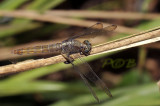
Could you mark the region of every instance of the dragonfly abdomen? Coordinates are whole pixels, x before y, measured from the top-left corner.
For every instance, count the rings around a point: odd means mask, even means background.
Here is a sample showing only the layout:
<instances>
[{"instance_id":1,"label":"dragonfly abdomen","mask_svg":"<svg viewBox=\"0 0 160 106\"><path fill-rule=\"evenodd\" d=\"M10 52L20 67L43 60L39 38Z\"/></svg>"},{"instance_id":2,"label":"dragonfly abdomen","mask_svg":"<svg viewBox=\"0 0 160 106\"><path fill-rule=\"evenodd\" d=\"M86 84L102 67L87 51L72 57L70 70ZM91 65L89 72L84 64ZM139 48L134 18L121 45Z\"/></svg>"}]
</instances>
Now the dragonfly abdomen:
<instances>
[{"instance_id":1,"label":"dragonfly abdomen","mask_svg":"<svg viewBox=\"0 0 160 106\"><path fill-rule=\"evenodd\" d=\"M45 45L30 47L24 48L14 50L13 53L16 54L20 55L29 54L45 53L56 52L60 52L61 48L61 43L59 43L55 44Z\"/></svg>"},{"instance_id":2,"label":"dragonfly abdomen","mask_svg":"<svg viewBox=\"0 0 160 106\"><path fill-rule=\"evenodd\" d=\"M49 47L49 51L53 53L56 52L60 53L62 49L62 44L61 43L58 43L54 44L50 44Z\"/></svg>"}]
</instances>

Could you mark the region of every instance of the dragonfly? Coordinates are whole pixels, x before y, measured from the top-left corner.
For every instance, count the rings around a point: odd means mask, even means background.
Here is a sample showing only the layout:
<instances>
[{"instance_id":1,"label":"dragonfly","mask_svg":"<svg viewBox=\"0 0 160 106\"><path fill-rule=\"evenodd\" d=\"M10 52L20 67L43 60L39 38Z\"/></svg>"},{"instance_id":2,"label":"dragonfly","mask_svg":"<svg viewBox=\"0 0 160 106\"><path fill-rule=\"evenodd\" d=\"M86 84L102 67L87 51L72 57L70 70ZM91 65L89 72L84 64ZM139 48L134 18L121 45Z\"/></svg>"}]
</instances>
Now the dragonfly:
<instances>
[{"instance_id":1,"label":"dragonfly","mask_svg":"<svg viewBox=\"0 0 160 106\"><path fill-rule=\"evenodd\" d=\"M102 23L96 23L87 29L76 35L72 36L65 40L60 43L45 45L31 47L18 49L13 50L13 53L16 54L21 55L25 54L42 53L50 53L57 52L63 56L66 60L64 63L67 64L71 64L80 76L84 82L95 99L99 102L99 99L95 92L92 88L90 82L94 83L95 85L99 87L110 97L112 97L112 95L110 91L106 85L96 74L91 67L82 57L82 55L86 56L90 55L90 53L92 49L92 45L90 41L89 40L85 40L82 42L79 41L78 38L86 36L91 36L92 38L101 34L106 34L111 32L115 30L118 27L115 25L110 25L104 28ZM76 66L74 62L74 58L70 56L73 54L79 54L78 57L78 58L82 64L86 67L87 67L88 72L85 72L81 70L77 67Z\"/></svg>"}]
</instances>

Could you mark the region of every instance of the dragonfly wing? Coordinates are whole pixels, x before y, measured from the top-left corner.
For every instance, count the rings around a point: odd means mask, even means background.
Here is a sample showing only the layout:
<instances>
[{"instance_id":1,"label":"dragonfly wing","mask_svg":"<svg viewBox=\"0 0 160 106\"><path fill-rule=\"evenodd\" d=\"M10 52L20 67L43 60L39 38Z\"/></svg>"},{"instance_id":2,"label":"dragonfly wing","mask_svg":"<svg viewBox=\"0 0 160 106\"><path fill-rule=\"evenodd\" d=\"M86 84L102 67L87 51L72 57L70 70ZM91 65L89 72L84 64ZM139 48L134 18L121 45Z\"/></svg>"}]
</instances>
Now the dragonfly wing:
<instances>
[{"instance_id":1,"label":"dragonfly wing","mask_svg":"<svg viewBox=\"0 0 160 106\"><path fill-rule=\"evenodd\" d=\"M83 74L81 72L73 63L72 61L71 63L75 71L77 71L77 72L80 76L86 85L89 89L92 94L97 101L98 103L99 101L99 100L96 94L92 88L90 84Z\"/></svg>"},{"instance_id":2,"label":"dragonfly wing","mask_svg":"<svg viewBox=\"0 0 160 106\"><path fill-rule=\"evenodd\" d=\"M115 24L111 25L110 25L102 29L106 32L109 32L114 31L117 27L117 25L113 25Z\"/></svg>"},{"instance_id":3,"label":"dragonfly wing","mask_svg":"<svg viewBox=\"0 0 160 106\"><path fill-rule=\"evenodd\" d=\"M84 65L88 68L89 72L90 73L82 72L84 76L85 74L86 78L87 78L94 83L96 84L94 85L96 85L102 89L109 97L112 97L112 95L110 91L105 84L96 74L92 69L88 63L82 58L79 58L79 59L83 64L84 62Z\"/></svg>"},{"instance_id":4,"label":"dragonfly wing","mask_svg":"<svg viewBox=\"0 0 160 106\"><path fill-rule=\"evenodd\" d=\"M81 71L78 69L80 68L78 68L74 65L72 60L69 60L72 58L68 56L70 55L67 55L67 51L65 50L60 54L70 63L71 63L75 71L77 71L80 76L86 85L89 89L92 94L97 101L98 103L99 101L99 100L96 94L92 88L88 81Z\"/></svg>"},{"instance_id":5,"label":"dragonfly wing","mask_svg":"<svg viewBox=\"0 0 160 106\"><path fill-rule=\"evenodd\" d=\"M93 25L87 29L78 34L73 36L68 39L68 40L73 39L74 39L88 35L88 36L97 35L98 35L98 31L99 33L103 27L103 24L101 23L97 23Z\"/></svg>"}]
</instances>

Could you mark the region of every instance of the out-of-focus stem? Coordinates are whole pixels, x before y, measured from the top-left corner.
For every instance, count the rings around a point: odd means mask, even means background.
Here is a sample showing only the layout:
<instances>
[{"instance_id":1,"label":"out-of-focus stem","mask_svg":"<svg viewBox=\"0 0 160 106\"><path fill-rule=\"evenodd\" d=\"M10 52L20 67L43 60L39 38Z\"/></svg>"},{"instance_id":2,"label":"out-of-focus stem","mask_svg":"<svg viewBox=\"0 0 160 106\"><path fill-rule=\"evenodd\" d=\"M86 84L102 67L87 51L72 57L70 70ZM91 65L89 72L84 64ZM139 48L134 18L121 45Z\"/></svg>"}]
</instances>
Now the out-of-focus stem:
<instances>
[{"instance_id":1,"label":"out-of-focus stem","mask_svg":"<svg viewBox=\"0 0 160 106\"><path fill-rule=\"evenodd\" d=\"M141 47L140 49L139 47L139 53L137 54L139 54L138 67L139 70L142 71L144 67L145 62L147 53L147 49L145 47ZM141 71L141 73L142 73L142 72Z\"/></svg>"},{"instance_id":2,"label":"out-of-focus stem","mask_svg":"<svg viewBox=\"0 0 160 106\"><path fill-rule=\"evenodd\" d=\"M71 25L83 27L89 27L94 24L98 22L95 21L83 20L73 18L61 17L63 16L49 15L44 13L44 14L33 11L27 11L23 10L11 11L0 10L0 16L6 16L20 18L25 18L35 20L44 21L54 23L58 23ZM132 28L124 27L126 26L121 26L119 25L116 31L122 33L126 33L130 34L140 32L137 30ZM103 23L104 26L108 26L110 24L106 23Z\"/></svg>"},{"instance_id":3,"label":"out-of-focus stem","mask_svg":"<svg viewBox=\"0 0 160 106\"><path fill-rule=\"evenodd\" d=\"M160 79L157 83L157 84L159 88L160 91Z\"/></svg>"},{"instance_id":4,"label":"out-of-focus stem","mask_svg":"<svg viewBox=\"0 0 160 106\"><path fill-rule=\"evenodd\" d=\"M75 17L90 18L94 18L109 19L125 19L130 20L128 19L136 20L140 19L141 20L152 20L157 18L160 17L160 14L152 13L145 13L131 12L115 11L97 11L81 10L54 10L50 11L46 11L46 14L50 15L54 15L68 17Z\"/></svg>"}]
</instances>

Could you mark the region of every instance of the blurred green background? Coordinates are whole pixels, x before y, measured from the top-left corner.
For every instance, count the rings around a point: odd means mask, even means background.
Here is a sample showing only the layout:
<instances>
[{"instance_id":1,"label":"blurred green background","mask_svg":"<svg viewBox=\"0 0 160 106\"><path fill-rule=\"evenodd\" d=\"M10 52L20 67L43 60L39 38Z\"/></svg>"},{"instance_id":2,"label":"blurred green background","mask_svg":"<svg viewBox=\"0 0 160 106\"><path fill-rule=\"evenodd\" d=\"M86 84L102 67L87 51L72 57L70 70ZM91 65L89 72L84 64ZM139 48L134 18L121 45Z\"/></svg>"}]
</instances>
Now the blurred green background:
<instances>
[{"instance_id":1,"label":"blurred green background","mask_svg":"<svg viewBox=\"0 0 160 106\"><path fill-rule=\"evenodd\" d=\"M160 78L160 48L159 50L160 42L146 45L112 53L98 55L94 56L85 57L85 59L106 84L111 91L113 98L109 98L105 93L93 85L97 94L99 97L101 102L97 103L92 96L87 88L82 81L77 73L75 73L71 66L61 63L35 69L24 72L6 75L1 75L0 80L0 106L30 106L34 105L43 106L47 105L50 106L69 106L73 105L75 106L82 105L86 106L88 105L117 106L140 105L160 105L160 94L159 89L156 83ZM72 20L73 19L91 21L114 24L118 26L124 26L131 29L141 31L147 30L156 27L160 25L159 17L148 19L136 19L136 14L134 19L123 19L118 17L121 16L121 12L140 13L150 14L151 13L155 13L159 14L160 1L156 0L84 0L15 0L0 0L0 10L10 10L14 11L19 10L35 10L43 15L47 11L53 11L53 15L55 10L73 10L80 11L78 10L102 11L119 12L115 19L109 18L92 18L78 17L74 17L74 12L72 17L68 17ZM73 26L68 24L54 23L29 19L0 16L0 66L12 64L9 60L17 57L7 55L12 49L45 44L49 44L55 41L59 41L81 31L83 27ZM123 37L128 36L130 32L124 31L124 33L117 33L105 37L105 42ZM48 54L44 55L21 56L18 60L45 58L53 56L56 54Z\"/></svg>"}]
</instances>

